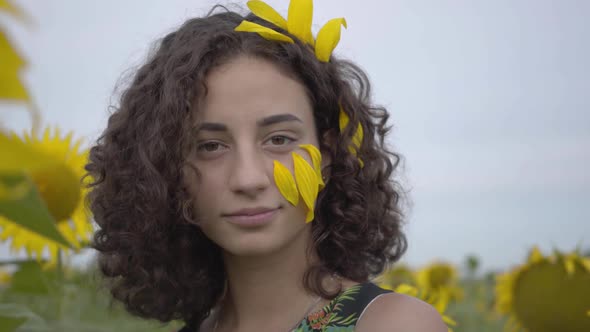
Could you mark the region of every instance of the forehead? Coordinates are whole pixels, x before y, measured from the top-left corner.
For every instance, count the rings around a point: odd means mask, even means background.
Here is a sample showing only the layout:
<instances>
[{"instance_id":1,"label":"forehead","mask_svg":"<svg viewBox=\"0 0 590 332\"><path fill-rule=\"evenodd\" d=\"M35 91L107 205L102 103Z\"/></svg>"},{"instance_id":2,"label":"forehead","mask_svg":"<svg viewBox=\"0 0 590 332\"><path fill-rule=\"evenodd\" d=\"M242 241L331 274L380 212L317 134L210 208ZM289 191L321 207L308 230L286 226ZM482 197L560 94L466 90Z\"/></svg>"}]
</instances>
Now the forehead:
<instances>
[{"instance_id":1,"label":"forehead","mask_svg":"<svg viewBox=\"0 0 590 332\"><path fill-rule=\"evenodd\" d=\"M267 60L254 57L240 56L225 64L213 69L206 79L207 95L202 99L200 108L196 116L198 121L209 121L226 122L238 119L242 121L255 120L275 114L291 113L306 121L311 121L313 116L311 104L303 85L282 71L275 65Z\"/></svg>"}]
</instances>

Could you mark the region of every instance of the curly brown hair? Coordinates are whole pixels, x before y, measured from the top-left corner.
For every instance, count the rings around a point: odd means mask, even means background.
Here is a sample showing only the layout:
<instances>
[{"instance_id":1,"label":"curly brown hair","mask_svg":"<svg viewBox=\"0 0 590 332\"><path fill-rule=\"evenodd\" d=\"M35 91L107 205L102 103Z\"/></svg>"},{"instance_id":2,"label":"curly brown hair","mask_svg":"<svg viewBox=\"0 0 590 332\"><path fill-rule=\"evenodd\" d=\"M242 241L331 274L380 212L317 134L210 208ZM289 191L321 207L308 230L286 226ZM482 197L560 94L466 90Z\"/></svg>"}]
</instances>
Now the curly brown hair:
<instances>
[{"instance_id":1,"label":"curly brown hair","mask_svg":"<svg viewBox=\"0 0 590 332\"><path fill-rule=\"evenodd\" d=\"M220 247L207 238L193 220L192 199L183 184L183 166L193 143L190 137L194 120L194 102L207 93L205 78L211 70L240 55L257 56L271 61L305 86L313 109L321 150L330 154L329 181L318 197L312 229L313 245L320 262L307 270L303 282L308 290L331 300L336 294L323 289L320 282L325 275L334 273L357 282L364 282L382 272L386 266L398 260L406 250L407 240L401 229L404 219L405 193L394 177L402 156L387 149L384 139L389 130L387 109L371 104L369 79L357 65L334 56L326 64L318 61L311 48L293 37L295 44L269 41L254 33L235 32L234 28L244 19L267 26L288 35L285 31L251 14L244 16L218 5L204 17L191 19L162 39L145 64L139 68L110 117L106 129L91 150L86 170L93 180L88 202L99 228L94 236L93 246L99 253L98 265L109 285L113 298L122 302L131 314L164 322L179 319L197 327L207 317L223 291L226 277ZM362 125L365 136L357 156L364 161L364 168L348 149L358 122ZM339 104L350 117L350 125L340 133L339 127Z\"/></svg>"}]
</instances>

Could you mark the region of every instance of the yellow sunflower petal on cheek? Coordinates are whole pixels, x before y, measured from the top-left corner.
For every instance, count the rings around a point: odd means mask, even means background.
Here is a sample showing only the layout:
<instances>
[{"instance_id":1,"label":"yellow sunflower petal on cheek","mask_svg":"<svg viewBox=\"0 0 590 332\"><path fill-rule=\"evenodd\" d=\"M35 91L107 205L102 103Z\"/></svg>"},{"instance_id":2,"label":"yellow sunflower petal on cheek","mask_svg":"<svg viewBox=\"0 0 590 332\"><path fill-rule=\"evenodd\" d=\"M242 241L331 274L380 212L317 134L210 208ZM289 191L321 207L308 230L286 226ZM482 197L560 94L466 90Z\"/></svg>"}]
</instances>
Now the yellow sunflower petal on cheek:
<instances>
[{"instance_id":1,"label":"yellow sunflower petal on cheek","mask_svg":"<svg viewBox=\"0 0 590 332\"><path fill-rule=\"evenodd\" d=\"M321 166L322 159L321 154L317 147L311 144L302 144L298 146L309 152L308 153L312 159L313 166L317 176L319 185L319 191L321 191L325 186L325 184L322 177Z\"/></svg>"},{"instance_id":2,"label":"yellow sunflower petal on cheek","mask_svg":"<svg viewBox=\"0 0 590 332\"><path fill-rule=\"evenodd\" d=\"M264 38L268 40L277 41L283 42L294 43L293 39L272 29L263 26L252 22L246 21L242 21L239 26L235 27L235 31L248 32L252 32L257 33Z\"/></svg>"},{"instance_id":3,"label":"yellow sunflower petal on cheek","mask_svg":"<svg viewBox=\"0 0 590 332\"><path fill-rule=\"evenodd\" d=\"M297 206L299 202L299 193L297 189L296 182L288 168L286 167L278 161L274 159L274 179L277 186L282 195L289 201L292 205Z\"/></svg>"},{"instance_id":4,"label":"yellow sunflower petal on cheek","mask_svg":"<svg viewBox=\"0 0 590 332\"><path fill-rule=\"evenodd\" d=\"M308 212L306 218L306 222L312 221L314 217L314 213L315 201L317 197L319 185L316 173L313 168L303 157L298 154L293 152L292 155L293 155L295 175L296 182L304 202L308 208Z\"/></svg>"}]
</instances>

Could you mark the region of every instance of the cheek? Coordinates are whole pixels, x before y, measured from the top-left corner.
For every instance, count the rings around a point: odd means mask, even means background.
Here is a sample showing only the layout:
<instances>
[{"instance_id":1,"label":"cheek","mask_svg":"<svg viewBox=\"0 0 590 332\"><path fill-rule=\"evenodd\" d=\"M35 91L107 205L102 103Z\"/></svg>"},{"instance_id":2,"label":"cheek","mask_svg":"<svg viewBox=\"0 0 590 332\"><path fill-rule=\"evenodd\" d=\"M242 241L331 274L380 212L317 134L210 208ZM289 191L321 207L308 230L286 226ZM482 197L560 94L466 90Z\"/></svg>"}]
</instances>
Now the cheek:
<instances>
[{"instance_id":1,"label":"cheek","mask_svg":"<svg viewBox=\"0 0 590 332\"><path fill-rule=\"evenodd\" d=\"M223 195L223 191L225 187L226 179L222 167L216 167L212 168L206 167L200 167L199 169L201 176L194 175L192 178L192 190L191 194L195 197L195 203L198 208L206 208L205 211L211 210L215 210L216 203L220 202Z\"/></svg>"},{"instance_id":2,"label":"cheek","mask_svg":"<svg viewBox=\"0 0 590 332\"><path fill-rule=\"evenodd\" d=\"M188 166L183 169L183 181L187 191L192 198L194 203L197 208L207 203L202 201L209 196L202 193L210 192L210 190L214 190L215 186L211 182L211 177L207 176L203 176L203 170L199 169L198 170L192 166Z\"/></svg>"}]
</instances>

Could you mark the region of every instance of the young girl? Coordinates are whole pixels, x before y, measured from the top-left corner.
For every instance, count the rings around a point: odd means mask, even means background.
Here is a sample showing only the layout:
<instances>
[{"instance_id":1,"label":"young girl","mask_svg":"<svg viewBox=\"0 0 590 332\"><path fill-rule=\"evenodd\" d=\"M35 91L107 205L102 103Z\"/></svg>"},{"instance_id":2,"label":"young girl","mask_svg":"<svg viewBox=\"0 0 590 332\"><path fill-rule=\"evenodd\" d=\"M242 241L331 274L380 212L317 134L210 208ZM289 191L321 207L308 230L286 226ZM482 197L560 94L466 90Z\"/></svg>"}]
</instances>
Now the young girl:
<instances>
[{"instance_id":1,"label":"young girl","mask_svg":"<svg viewBox=\"0 0 590 332\"><path fill-rule=\"evenodd\" d=\"M393 177L401 157L387 150L383 142L388 131L386 110L371 104L368 78L358 66L332 55L345 19L330 20L314 37L311 32L311 0L292 0L287 20L260 0L247 3L252 12L245 17L217 5L206 17L188 20L176 31L167 35L135 76L109 120L107 128L91 151L87 171L95 181L88 201L100 228L95 235L94 246L99 252L99 267L109 283L113 298L122 301L132 314L165 322L178 319L187 323L181 332L272 331L414 331L443 332L447 330L436 310L422 301L376 287L370 280L400 258L406 249L406 239L401 230L403 191Z\"/></svg>"}]
</instances>

